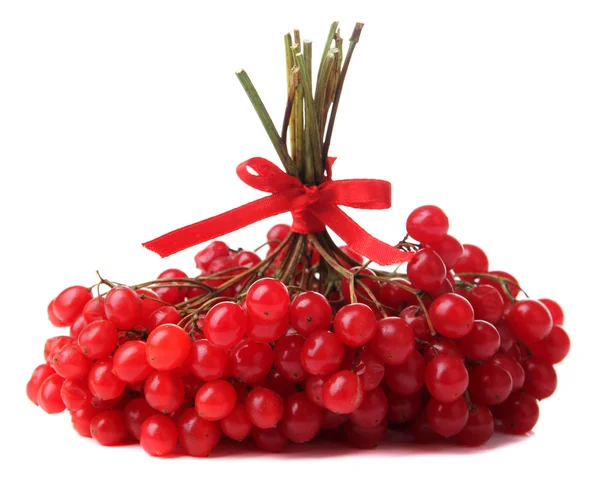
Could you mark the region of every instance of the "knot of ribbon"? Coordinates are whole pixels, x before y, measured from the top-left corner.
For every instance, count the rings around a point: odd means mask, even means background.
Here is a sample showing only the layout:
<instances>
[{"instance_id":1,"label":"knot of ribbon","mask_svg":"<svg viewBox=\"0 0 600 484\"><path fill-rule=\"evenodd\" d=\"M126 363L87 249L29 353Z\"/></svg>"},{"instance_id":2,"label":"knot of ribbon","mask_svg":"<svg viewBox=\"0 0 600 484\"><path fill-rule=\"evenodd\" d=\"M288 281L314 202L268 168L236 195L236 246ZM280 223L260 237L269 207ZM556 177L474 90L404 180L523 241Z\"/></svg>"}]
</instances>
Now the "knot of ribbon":
<instances>
[{"instance_id":1,"label":"knot of ribbon","mask_svg":"<svg viewBox=\"0 0 600 484\"><path fill-rule=\"evenodd\" d=\"M318 233L328 227L353 249L362 255L381 265L390 265L409 261L413 254L402 251L372 236L340 209L339 205L362 209L388 209L391 205L391 184L385 181L372 179L331 180L331 170L334 158L327 158L327 179L318 186L306 186L297 178L284 172L271 162L257 156L238 165L236 172L239 178L248 185L270 195L205 220L175 230L142 245L148 249L166 257L187 248L232 232L259 221L286 212L291 212L293 218L292 231L302 234Z\"/></svg>"}]
</instances>

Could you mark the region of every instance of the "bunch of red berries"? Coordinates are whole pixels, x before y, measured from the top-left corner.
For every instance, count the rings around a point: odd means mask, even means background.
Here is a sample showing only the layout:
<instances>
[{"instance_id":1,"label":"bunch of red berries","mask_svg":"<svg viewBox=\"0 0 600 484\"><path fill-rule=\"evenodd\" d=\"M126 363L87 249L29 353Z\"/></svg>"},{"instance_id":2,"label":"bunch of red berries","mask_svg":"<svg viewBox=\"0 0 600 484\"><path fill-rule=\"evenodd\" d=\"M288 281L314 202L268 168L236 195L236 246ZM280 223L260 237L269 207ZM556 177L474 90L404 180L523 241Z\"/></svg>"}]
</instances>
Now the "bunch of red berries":
<instances>
[{"instance_id":1,"label":"bunch of red berries","mask_svg":"<svg viewBox=\"0 0 600 484\"><path fill-rule=\"evenodd\" d=\"M49 414L69 410L73 426L80 435L96 439L102 445L120 445L135 438L150 455L165 456L180 448L186 455L205 456L224 438L240 441L250 437L261 450L282 451L287 442L305 443L324 433L345 438L351 445L368 448L385 439L389 429L411 433L418 442L443 440L469 446L483 445L496 430L522 435L533 428L539 417L538 402L552 395L558 382L553 365L565 359L570 347L560 306L550 299L528 299L515 278L506 272L489 271L487 256L478 246L464 244L448 234L448 217L437 207L424 205L409 214L406 236L398 247L415 253L404 274L368 268L369 262L350 249L330 246L323 237L294 235L286 225L276 225L268 234L269 254L263 259L254 252L232 250L220 241L213 242L195 256L201 276L190 277L176 268L164 272L154 281L128 287L103 280L91 288L76 286L65 289L48 305L48 316L54 327L69 328L69 334L48 339L43 350L46 363L37 367L27 385L27 396Z\"/></svg>"}]
</instances>

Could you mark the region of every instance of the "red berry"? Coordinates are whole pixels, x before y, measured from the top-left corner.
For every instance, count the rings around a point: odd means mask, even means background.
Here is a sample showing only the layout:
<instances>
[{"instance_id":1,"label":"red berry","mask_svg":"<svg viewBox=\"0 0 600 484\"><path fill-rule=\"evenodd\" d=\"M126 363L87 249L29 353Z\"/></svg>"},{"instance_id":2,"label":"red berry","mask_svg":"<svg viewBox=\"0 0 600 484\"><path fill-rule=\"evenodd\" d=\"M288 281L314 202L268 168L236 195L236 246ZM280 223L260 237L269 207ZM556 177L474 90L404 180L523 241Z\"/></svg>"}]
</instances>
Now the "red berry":
<instances>
[{"instance_id":1,"label":"red berry","mask_svg":"<svg viewBox=\"0 0 600 484\"><path fill-rule=\"evenodd\" d=\"M492 437L494 430L494 422L492 414L487 406L480 404L475 404L469 413L469 417L465 426L455 437L457 442L461 445L468 446L480 446L487 442Z\"/></svg>"},{"instance_id":2,"label":"red berry","mask_svg":"<svg viewBox=\"0 0 600 484\"><path fill-rule=\"evenodd\" d=\"M464 429L468 421L469 415L469 407L464 397L461 397L450 403L440 402L432 398L428 403L425 411L428 423L435 432L445 437L455 435Z\"/></svg>"},{"instance_id":3,"label":"red berry","mask_svg":"<svg viewBox=\"0 0 600 484\"><path fill-rule=\"evenodd\" d=\"M332 373L340 367L344 357L344 347L342 343L335 334L327 331L318 331L308 336L302 348L301 355L301 363L305 370L312 375L324 375Z\"/></svg>"},{"instance_id":4,"label":"red berry","mask_svg":"<svg viewBox=\"0 0 600 484\"><path fill-rule=\"evenodd\" d=\"M149 405L145 398L134 398L127 403L124 409L124 419L127 430L131 436L133 436L138 442L140 439L141 427L145 420L154 415L159 413Z\"/></svg>"},{"instance_id":5,"label":"red berry","mask_svg":"<svg viewBox=\"0 0 600 484\"><path fill-rule=\"evenodd\" d=\"M469 375L462 361L452 356L437 356L428 363L425 369L425 383L432 396L437 400L443 403L450 403L460 398L467 388L469 383Z\"/></svg>"},{"instance_id":6,"label":"red berry","mask_svg":"<svg viewBox=\"0 0 600 484\"><path fill-rule=\"evenodd\" d=\"M131 329L139 323L142 313L142 306L137 294L132 289L123 286L111 289L108 293L105 302L105 308L107 319L114 323L118 329L125 330Z\"/></svg>"},{"instance_id":7,"label":"red berry","mask_svg":"<svg viewBox=\"0 0 600 484\"><path fill-rule=\"evenodd\" d=\"M253 267L260 263L261 259L259 255L254 252L246 251L241 251L234 256L233 260L236 267L243 267L248 269Z\"/></svg>"},{"instance_id":8,"label":"red berry","mask_svg":"<svg viewBox=\"0 0 600 484\"><path fill-rule=\"evenodd\" d=\"M425 411L422 411L413 421L411 428L412 433L416 442L426 444L434 443L443 440L441 436L432 429L428 422L427 416Z\"/></svg>"},{"instance_id":9,"label":"red berry","mask_svg":"<svg viewBox=\"0 0 600 484\"><path fill-rule=\"evenodd\" d=\"M185 395L185 388L181 377L170 371L154 371L146 380L144 386L144 395L149 405L160 412L169 413L176 411L184 401Z\"/></svg>"},{"instance_id":10,"label":"red berry","mask_svg":"<svg viewBox=\"0 0 600 484\"><path fill-rule=\"evenodd\" d=\"M446 268L441 258L431 248L424 248L417 252L408 264L407 269L407 274L412 285L417 288L426 291L434 291L441 287L445 280L447 275Z\"/></svg>"},{"instance_id":11,"label":"red berry","mask_svg":"<svg viewBox=\"0 0 600 484\"><path fill-rule=\"evenodd\" d=\"M330 410L325 409L323 414L323 418L322 429L328 430L335 429L341 427L344 423L348 421L347 415L338 414L330 411Z\"/></svg>"},{"instance_id":12,"label":"red berry","mask_svg":"<svg viewBox=\"0 0 600 484\"><path fill-rule=\"evenodd\" d=\"M381 285L379 300L383 305L398 311L409 305L417 304L417 300L415 295L407 289L412 287L408 281L401 279L394 279L389 282L386 282Z\"/></svg>"},{"instance_id":13,"label":"red berry","mask_svg":"<svg viewBox=\"0 0 600 484\"><path fill-rule=\"evenodd\" d=\"M502 430L508 433L515 434L524 434L532 430L539 418L539 408L536 399L526 393L514 393L508 400L501 404L494 413L500 422Z\"/></svg>"},{"instance_id":14,"label":"red berry","mask_svg":"<svg viewBox=\"0 0 600 484\"><path fill-rule=\"evenodd\" d=\"M78 410L71 411L71 421L74 429L80 436L90 438L91 434L90 428L92 419L98 414L98 410L91 405L88 404Z\"/></svg>"},{"instance_id":15,"label":"red berry","mask_svg":"<svg viewBox=\"0 0 600 484\"><path fill-rule=\"evenodd\" d=\"M218 443L220 438L220 428L218 422L207 421L198 416L195 409L191 408L183 411L178 421L177 425L179 436L179 440L183 449L186 454L197 457L206 457Z\"/></svg>"},{"instance_id":16,"label":"red berry","mask_svg":"<svg viewBox=\"0 0 600 484\"><path fill-rule=\"evenodd\" d=\"M229 247L222 241L213 241L206 247L196 254L195 261L197 268L203 271L207 270L210 263L216 258L221 257L225 257L229 255L230 251Z\"/></svg>"},{"instance_id":17,"label":"red berry","mask_svg":"<svg viewBox=\"0 0 600 484\"><path fill-rule=\"evenodd\" d=\"M406 228L409 235L414 239L423 243L429 243L437 241L446 235L449 227L448 219L446 215L439 207L431 205L426 205L417 208L411 212L406 223Z\"/></svg>"},{"instance_id":18,"label":"red berry","mask_svg":"<svg viewBox=\"0 0 600 484\"><path fill-rule=\"evenodd\" d=\"M288 320L287 316L280 320L275 321L263 319L260 317L250 313L248 316L248 322L246 332L247 337L251 340L261 343L270 343L276 341L283 336L288 328Z\"/></svg>"},{"instance_id":19,"label":"red berry","mask_svg":"<svg viewBox=\"0 0 600 484\"><path fill-rule=\"evenodd\" d=\"M81 349L84 355L89 359L94 360L103 358L108 356L116 349L118 342L118 332L116 326L111 321L105 320L98 320L86 326L79 335L78 340L78 345Z\"/></svg>"},{"instance_id":20,"label":"red berry","mask_svg":"<svg viewBox=\"0 0 600 484\"><path fill-rule=\"evenodd\" d=\"M348 420L344 426L344 432L349 443L355 447L363 449L375 448L386 436L388 428L387 421L383 421L374 427L368 428L361 427Z\"/></svg>"},{"instance_id":21,"label":"red berry","mask_svg":"<svg viewBox=\"0 0 600 484\"><path fill-rule=\"evenodd\" d=\"M281 452L284 448L288 441L279 427L263 429L255 426L252 429L251 435L256 446L263 450L270 452Z\"/></svg>"},{"instance_id":22,"label":"red berry","mask_svg":"<svg viewBox=\"0 0 600 484\"><path fill-rule=\"evenodd\" d=\"M183 286L179 283L174 282L167 285L167 286L154 288L154 290L158 296L158 298L168 304L176 305L184 301L188 292L188 287ZM188 277L186 273L178 269L168 269L160 274L157 278L158 280L163 279L187 279Z\"/></svg>"},{"instance_id":23,"label":"red berry","mask_svg":"<svg viewBox=\"0 0 600 484\"><path fill-rule=\"evenodd\" d=\"M286 224L277 224L270 229L267 234L267 240L270 248L276 248L279 244L283 242L290 232L292 228Z\"/></svg>"},{"instance_id":24,"label":"red berry","mask_svg":"<svg viewBox=\"0 0 600 484\"><path fill-rule=\"evenodd\" d=\"M71 411L78 410L91 403L92 396L88 387L87 381L82 379L66 379L63 383L60 393L61 398L67 409Z\"/></svg>"},{"instance_id":25,"label":"red berry","mask_svg":"<svg viewBox=\"0 0 600 484\"><path fill-rule=\"evenodd\" d=\"M398 394L407 396L415 394L420 391L424 384L425 380L425 361L422 355L418 351L413 350L407 359L402 364L387 367L384 376L386 382L391 391Z\"/></svg>"},{"instance_id":26,"label":"red berry","mask_svg":"<svg viewBox=\"0 0 600 484\"><path fill-rule=\"evenodd\" d=\"M301 365L301 353L302 347L305 341L304 337L300 335L287 335L280 338L275 345L273 355L273 359L274 365L283 377L293 382L300 382L308 379L308 374Z\"/></svg>"},{"instance_id":27,"label":"red berry","mask_svg":"<svg viewBox=\"0 0 600 484\"><path fill-rule=\"evenodd\" d=\"M324 407L333 412L343 414L350 414L360 407L363 401L364 393L360 379L357 374L347 370L342 370L331 375L324 383L322 387L322 400Z\"/></svg>"},{"instance_id":28,"label":"red berry","mask_svg":"<svg viewBox=\"0 0 600 484\"><path fill-rule=\"evenodd\" d=\"M471 380L469 386L469 390L475 400L488 405L493 405L500 404L508 398L512 391L513 387L512 378L510 374L507 370L491 361L489 361L476 367L471 376Z\"/></svg>"},{"instance_id":29,"label":"red berry","mask_svg":"<svg viewBox=\"0 0 600 484\"><path fill-rule=\"evenodd\" d=\"M149 334L146 347L146 358L149 365L158 370L163 371L172 370L182 365L188 357L191 345L191 340L189 336L181 327L171 324L165 324L159 326Z\"/></svg>"},{"instance_id":30,"label":"red berry","mask_svg":"<svg viewBox=\"0 0 600 484\"><path fill-rule=\"evenodd\" d=\"M279 425L284 436L291 441L297 443L304 443L313 439L317 434L322 426L324 413L323 409L313 404L304 392L299 392L287 398L285 402L283 417Z\"/></svg>"},{"instance_id":31,"label":"red berry","mask_svg":"<svg viewBox=\"0 0 600 484\"><path fill-rule=\"evenodd\" d=\"M463 254L454 267L454 271L458 274L466 272L471 272L484 273L488 272L489 264L487 256L483 250L474 245L468 244L464 244L463 248L464 248Z\"/></svg>"},{"instance_id":32,"label":"red berry","mask_svg":"<svg viewBox=\"0 0 600 484\"><path fill-rule=\"evenodd\" d=\"M56 373L50 365L46 364L41 364L33 370L31 377L26 386L26 392L29 399L36 405L38 405L38 401L37 399L39 388L46 378Z\"/></svg>"},{"instance_id":33,"label":"red berry","mask_svg":"<svg viewBox=\"0 0 600 484\"><path fill-rule=\"evenodd\" d=\"M254 384L263 380L273 365L273 351L270 345L246 340L241 340L231 351L229 358L232 375L237 379L245 383Z\"/></svg>"},{"instance_id":34,"label":"red berry","mask_svg":"<svg viewBox=\"0 0 600 484\"><path fill-rule=\"evenodd\" d=\"M560 305L551 299L544 298L539 300L550 312L552 317L553 325L556 326L563 326L564 322L564 314L562 309Z\"/></svg>"},{"instance_id":35,"label":"red berry","mask_svg":"<svg viewBox=\"0 0 600 484\"><path fill-rule=\"evenodd\" d=\"M359 376L364 391L371 391L378 387L382 380L386 371L383 361L370 350L366 347L357 350L360 352L356 359L355 368L355 373Z\"/></svg>"},{"instance_id":36,"label":"red berry","mask_svg":"<svg viewBox=\"0 0 600 484\"><path fill-rule=\"evenodd\" d=\"M143 341L135 340L124 344L117 349L113 357L113 371L118 378L123 381L129 383L133 383L143 381L152 373L153 369L147 362L146 357L147 344Z\"/></svg>"},{"instance_id":37,"label":"red berry","mask_svg":"<svg viewBox=\"0 0 600 484\"><path fill-rule=\"evenodd\" d=\"M500 335L501 340L501 344L500 349L505 352L511 351L515 345L516 337L508 322L504 319L501 319L495 326L498 331Z\"/></svg>"},{"instance_id":38,"label":"red berry","mask_svg":"<svg viewBox=\"0 0 600 484\"><path fill-rule=\"evenodd\" d=\"M37 403L46 413L53 414L62 412L66 408L64 403L61 398L60 391L63 384L64 380L60 375L54 374L49 376L40 384L37 395Z\"/></svg>"},{"instance_id":39,"label":"red berry","mask_svg":"<svg viewBox=\"0 0 600 484\"><path fill-rule=\"evenodd\" d=\"M471 331L464 337L458 341L459 346L467 357L473 360L478 360L482 361L487 360L497 353L501 343L500 335L495 327L486 321L476 320Z\"/></svg>"},{"instance_id":40,"label":"red berry","mask_svg":"<svg viewBox=\"0 0 600 484\"><path fill-rule=\"evenodd\" d=\"M109 357L98 361L92 366L88 376L88 383L91 393L95 396L103 400L110 400L119 397L123 392L125 388L125 382L118 378L113 371L113 359Z\"/></svg>"},{"instance_id":41,"label":"red berry","mask_svg":"<svg viewBox=\"0 0 600 484\"><path fill-rule=\"evenodd\" d=\"M506 288L511 296L515 299L520 291L518 282L515 277L508 273L503 271L491 271L487 273L490 275L508 280L506 283ZM494 287L500 294L505 304L510 304L511 300L504 290L503 284L494 280L482 277L481 279L481 283Z\"/></svg>"},{"instance_id":42,"label":"red berry","mask_svg":"<svg viewBox=\"0 0 600 484\"><path fill-rule=\"evenodd\" d=\"M375 427L385 420L388 410L388 401L386 396L382 389L378 387L376 389L364 393L364 397L360 407L350 414L349 417L350 421L361 427L367 428L371 428Z\"/></svg>"},{"instance_id":43,"label":"red berry","mask_svg":"<svg viewBox=\"0 0 600 484\"><path fill-rule=\"evenodd\" d=\"M66 336L58 336L47 339L44 346L44 358L47 364L52 365L56 353L73 343L73 338Z\"/></svg>"},{"instance_id":44,"label":"red berry","mask_svg":"<svg viewBox=\"0 0 600 484\"><path fill-rule=\"evenodd\" d=\"M204 420L211 421L219 420L227 416L235 407L237 396L235 389L229 382L222 380L214 380L204 384L197 392L195 402L195 407L197 412Z\"/></svg>"},{"instance_id":45,"label":"red berry","mask_svg":"<svg viewBox=\"0 0 600 484\"><path fill-rule=\"evenodd\" d=\"M171 306L161 306L152 312L145 322L144 326L150 333L159 326L166 324L172 324L176 325L180 322L182 318L180 313L175 307Z\"/></svg>"},{"instance_id":46,"label":"red berry","mask_svg":"<svg viewBox=\"0 0 600 484\"><path fill-rule=\"evenodd\" d=\"M246 297L246 303L249 314L259 320L266 322L279 322L288 318L290 299L287 287L279 280L268 278L263 278L253 283L248 290Z\"/></svg>"},{"instance_id":47,"label":"red berry","mask_svg":"<svg viewBox=\"0 0 600 484\"><path fill-rule=\"evenodd\" d=\"M76 379L86 377L92 366L92 361L86 358L86 357L76 344L71 344L56 352L53 361L54 371L64 378Z\"/></svg>"},{"instance_id":48,"label":"red berry","mask_svg":"<svg viewBox=\"0 0 600 484\"><path fill-rule=\"evenodd\" d=\"M204 319L203 330L206 337L211 344L217 347L224 348L231 348L240 341L246 331L247 323L247 319L246 312L237 304L233 302L221 302L212 307Z\"/></svg>"},{"instance_id":49,"label":"red berry","mask_svg":"<svg viewBox=\"0 0 600 484\"><path fill-rule=\"evenodd\" d=\"M54 311L53 304L54 306L55 299L53 299L49 304L47 307L47 313L48 319L51 323L54 326L60 328L67 327L70 325L60 320L56 315Z\"/></svg>"},{"instance_id":50,"label":"red berry","mask_svg":"<svg viewBox=\"0 0 600 484\"><path fill-rule=\"evenodd\" d=\"M336 335L346 346L355 347L362 346L371 340L375 335L378 329L378 324L372 310L364 304L360 303L355 303L346 305L339 310L334 319L334 330Z\"/></svg>"},{"instance_id":51,"label":"red berry","mask_svg":"<svg viewBox=\"0 0 600 484\"><path fill-rule=\"evenodd\" d=\"M229 414L229 415L220 420L220 427L223 434L232 439L238 441L244 440L250 433L252 429L252 424L249 418L244 404L240 403L237 403L234 408Z\"/></svg>"},{"instance_id":52,"label":"red berry","mask_svg":"<svg viewBox=\"0 0 600 484\"><path fill-rule=\"evenodd\" d=\"M64 290L56 297L52 306L52 310L54 314L65 326L69 326L73 324L77 318L82 312L85 306L92 298L91 292L88 288L81 286L73 286Z\"/></svg>"},{"instance_id":53,"label":"red berry","mask_svg":"<svg viewBox=\"0 0 600 484\"><path fill-rule=\"evenodd\" d=\"M518 337L528 342L534 342L539 341L548 336L552 328L552 317L550 311L541 302L529 299L518 301L512 306L507 318L511 328Z\"/></svg>"},{"instance_id":54,"label":"red berry","mask_svg":"<svg viewBox=\"0 0 600 484\"><path fill-rule=\"evenodd\" d=\"M570 348L570 338L562 327L554 325L548 335L542 340L529 345L530 350L534 355L539 357L551 364L556 364L563 360L569 352Z\"/></svg>"},{"instance_id":55,"label":"red berry","mask_svg":"<svg viewBox=\"0 0 600 484\"><path fill-rule=\"evenodd\" d=\"M514 358L506 354L502 354L498 353L489 360L491 362L505 369L511 375L512 381L512 392L514 393L522 388L525 380L525 371L519 362Z\"/></svg>"},{"instance_id":56,"label":"red berry","mask_svg":"<svg viewBox=\"0 0 600 484\"><path fill-rule=\"evenodd\" d=\"M214 380L222 377L224 372L227 359L227 356L224 350L213 346L205 339L201 339L195 341L192 345L186 363L186 365L194 376L201 380L206 381Z\"/></svg>"},{"instance_id":57,"label":"red berry","mask_svg":"<svg viewBox=\"0 0 600 484\"><path fill-rule=\"evenodd\" d=\"M369 348L388 365L398 365L406 361L414 349L415 345L414 334L406 322L400 318L394 317L388 317L379 320L377 323L377 330L375 335L369 343Z\"/></svg>"},{"instance_id":58,"label":"red berry","mask_svg":"<svg viewBox=\"0 0 600 484\"><path fill-rule=\"evenodd\" d=\"M464 251L462 244L455 238L449 235L445 235L434 242L427 244L427 246L433 249L438 254L445 264L447 270L452 270L462 256Z\"/></svg>"},{"instance_id":59,"label":"red berry","mask_svg":"<svg viewBox=\"0 0 600 484\"><path fill-rule=\"evenodd\" d=\"M467 292L466 297L473 307L475 318L487 321L492 324L497 323L501 318L504 312L504 302L502 297L496 288L486 284L475 286L474 288Z\"/></svg>"},{"instance_id":60,"label":"red berry","mask_svg":"<svg viewBox=\"0 0 600 484\"><path fill-rule=\"evenodd\" d=\"M450 339L442 337L439 337L437 341L425 344L423 348L423 355L426 363L427 363L437 356L452 356L459 359L464 362L465 358L464 352L456 342Z\"/></svg>"},{"instance_id":61,"label":"red berry","mask_svg":"<svg viewBox=\"0 0 600 484\"><path fill-rule=\"evenodd\" d=\"M119 445L125 442L128 434L127 429L125 425L123 412L120 410L110 410L100 412L91 419L90 426L90 432L92 437L103 446L110 446Z\"/></svg>"},{"instance_id":62,"label":"red berry","mask_svg":"<svg viewBox=\"0 0 600 484\"><path fill-rule=\"evenodd\" d=\"M278 394L283 398L286 398L291 395L298 392L295 384L282 376L280 372L276 369L272 369L268 374L266 378L262 381L260 385L272 390Z\"/></svg>"},{"instance_id":63,"label":"red berry","mask_svg":"<svg viewBox=\"0 0 600 484\"><path fill-rule=\"evenodd\" d=\"M422 309L417 305L413 305L407 307L400 312L399 317L407 322L407 323L412 330L416 338L423 341L434 341L435 339L432 334Z\"/></svg>"},{"instance_id":64,"label":"red berry","mask_svg":"<svg viewBox=\"0 0 600 484\"><path fill-rule=\"evenodd\" d=\"M444 294L433 301L429 308L429 313L430 319L435 330L445 336L451 338L463 338L472 330L474 322L474 312L472 307L468 300L461 296L456 294Z\"/></svg>"},{"instance_id":65,"label":"red berry","mask_svg":"<svg viewBox=\"0 0 600 484\"><path fill-rule=\"evenodd\" d=\"M528 394L539 400L547 398L553 394L557 386L557 375L552 365L544 360L535 356L526 360L523 365L525 373L525 379L523 391Z\"/></svg>"},{"instance_id":66,"label":"red berry","mask_svg":"<svg viewBox=\"0 0 600 484\"><path fill-rule=\"evenodd\" d=\"M175 450L178 439L177 425L167 416L158 414L148 417L142 424L140 432L140 443L142 447L149 455L156 456L165 456L170 454Z\"/></svg>"},{"instance_id":67,"label":"red berry","mask_svg":"<svg viewBox=\"0 0 600 484\"><path fill-rule=\"evenodd\" d=\"M414 393L416 394L406 396L391 392L390 391L387 395L389 407L387 416L390 422L402 424L412 420L416 418L420 411L422 403L421 393Z\"/></svg>"},{"instance_id":68,"label":"red berry","mask_svg":"<svg viewBox=\"0 0 600 484\"><path fill-rule=\"evenodd\" d=\"M84 318L87 323L91 323L97 320L106 319L105 306L105 301L103 297L97 297L89 300L83 308L82 313Z\"/></svg>"},{"instance_id":69,"label":"red berry","mask_svg":"<svg viewBox=\"0 0 600 484\"><path fill-rule=\"evenodd\" d=\"M310 400L316 405L322 408L326 408L323 402L323 387L328 377L326 377L319 375L312 375L306 380L305 387L305 391Z\"/></svg>"},{"instance_id":70,"label":"red berry","mask_svg":"<svg viewBox=\"0 0 600 484\"><path fill-rule=\"evenodd\" d=\"M165 307L165 303L159 300L158 294L148 287L135 290L135 292L140 302L141 307L141 311L139 319L135 326L145 327L150 332L153 328L150 324L150 317L154 312L163 307Z\"/></svg>"},{"instance_id":71,"label":"red berry","mask_svg":"<svg viewBox=\"0 0 600 484\"><path fill-rule=\"evenodd\" d=\"M329 329L333 317L331 305L325 297L319 293L310 291L302 293L295 297L290 306L290 316L289 323L300 335L307 336L316 331Z\"/></svg>"},{"instance_id":72,"label":"red berry","mask_svg":"<svg viewBox=\"0 0 600 484\"><path fill-rule=\"evenodd\" d=\"M268 389L259 387L254 389L249 393L245 403L246 410L249 418L253 425L260 428L265 429L273 427L279 423L283 416L284 407L281 397L276 393Z\"/></svg>"},{"instance_id":73,"label":"red berry","mask_svg":"<svg viewBox=\"0 0 600 484\"><path fill-rule=\"evenodd\" d=\"M79 335L83 329L84 328L91 323L87 322L83 315L80 315L70 328L69 332L69 336L74 340L76 341L78 339Z\"/></svg>"}]
</instances>

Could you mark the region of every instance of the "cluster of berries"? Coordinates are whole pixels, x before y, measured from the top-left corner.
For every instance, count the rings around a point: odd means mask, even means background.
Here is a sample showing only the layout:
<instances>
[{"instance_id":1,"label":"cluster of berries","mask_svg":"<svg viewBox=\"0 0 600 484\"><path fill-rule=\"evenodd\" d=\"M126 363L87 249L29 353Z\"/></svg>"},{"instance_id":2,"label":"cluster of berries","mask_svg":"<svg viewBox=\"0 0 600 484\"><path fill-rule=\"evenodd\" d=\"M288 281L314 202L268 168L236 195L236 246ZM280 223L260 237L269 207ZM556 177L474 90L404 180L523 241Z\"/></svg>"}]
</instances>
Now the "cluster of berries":
<instances>
[{"instance_id":1,"label":"cluster of berries","mask_svg":"<svg viewBox=\"0 0 600 484\"><path fill-rule=\"evenodd\" d=\"M361 256L346 246L333 255L335 270L322 277L325 255L306 243L306 254L285 285L279 277L289 250L290 226L276 225L268 234L269 253L264 260L252 251L234 251L221 241L212 242L194 257L202 275L191 278L176 268L164 272L153 282L127 287L104 280L91 288L75 285L64 290L48 305L48 318L55 327L67 328L70 334L48 338L44 348L45 363L35 369L26 387L29 399L50 414L69 410L75 431L104 445L120 445L135 438L150 455L165 456L180 448L186 455L205 456L225 437L239 442L250 436L259 448L280 452L288 442L305 443L324 433L345 438L350 444L364 448L376 446L391 429L410 432L419 443L442 440L475 447L488 441L496 430L523 435L534 427L539 417L538 402L552 395L558 382L553 365L565 359L570 347L561 306L549 299L532 300L522 292L516 279L506 272L489 271L487 255L477 246L464 244L448 234L448 219L440 208L425 205L412 212L407 221L407 236L398 247L415 252L405 274L370 269Z\"/></svg>"}]
</instances>

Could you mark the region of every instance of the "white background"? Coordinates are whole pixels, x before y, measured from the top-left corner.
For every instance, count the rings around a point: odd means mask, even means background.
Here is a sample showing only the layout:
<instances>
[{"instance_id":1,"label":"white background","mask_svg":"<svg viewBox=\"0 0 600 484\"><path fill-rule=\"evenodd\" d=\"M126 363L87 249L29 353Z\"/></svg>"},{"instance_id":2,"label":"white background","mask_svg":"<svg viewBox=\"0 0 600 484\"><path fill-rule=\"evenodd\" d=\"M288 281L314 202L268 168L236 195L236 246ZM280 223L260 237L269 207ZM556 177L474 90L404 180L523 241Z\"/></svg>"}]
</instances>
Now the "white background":
<instances>
[{"instance_id":1,"label":"white background","mask_svg":"<svg viewBox=\"0 0 600 484\"><path fill-rule=\"evenodd\" d=\"M309 480L317 482L360 482L368 478L452 482L545 480L594 472L591 440L597 437L598 362L598 179L596 166L600 161L600 14L597 1L312 2L82 1L12 1L0 2L0 236L1 271L1 482L24 482L164 482L168 479L253 482ZM277 158L233 72L246 68L279 126L286 98L282 34L298 26L320 53L330 22L339 19L346 40L356 20L367 23L347 77L331 152L337 159L335 178L370 177L387 179L394 184L394 208L380 212L351 212L355 219L376 236L393 243L404 235L404 219L413 208L426 203L440 204L450 217L452 235L486 249L493 268L513 272L532 297L552 297L563 305L573 349L567 360L558 366L559 386L555 396L541 403L541 419L532 437L495 439L485 449L417 448L391 443L376 451L302 448L277 456L221 450L211 459L151 459L139 447L103 448L71 431L68 415L48 416L25 399L25 384L33 368L42 361L42 342L56 332L45 319L46 303L68 284L92 285L96 268L110 279L132 283L150 279L172 265L193 272L193 248L163 261L139 244L167 231L226 210L261 196L235 178L235 165L252 156ZM257 247L274 221L270 219L226 237L231 246Z\"/></svg>"}]
</instances>

